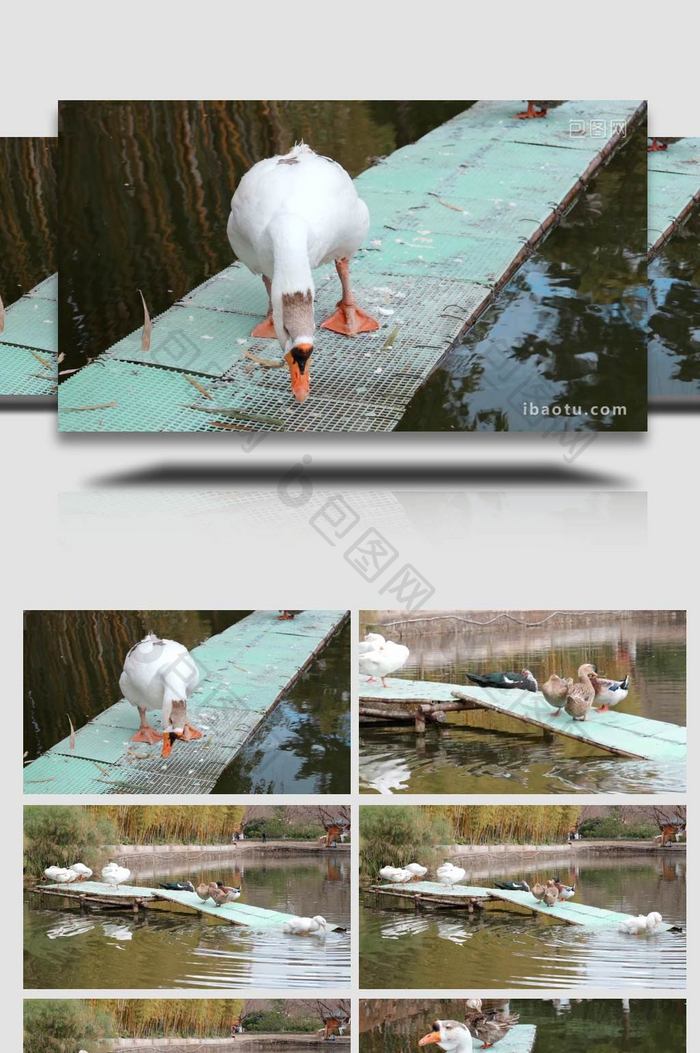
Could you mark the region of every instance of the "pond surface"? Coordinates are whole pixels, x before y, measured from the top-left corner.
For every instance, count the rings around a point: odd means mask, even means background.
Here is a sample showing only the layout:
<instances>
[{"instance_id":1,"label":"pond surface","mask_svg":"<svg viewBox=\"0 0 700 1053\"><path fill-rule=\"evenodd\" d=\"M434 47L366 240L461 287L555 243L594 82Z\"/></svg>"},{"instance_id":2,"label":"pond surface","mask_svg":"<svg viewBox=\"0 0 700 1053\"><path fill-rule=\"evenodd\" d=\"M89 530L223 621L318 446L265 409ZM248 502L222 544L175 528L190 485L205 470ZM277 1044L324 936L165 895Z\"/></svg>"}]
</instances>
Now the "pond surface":
<instances>
[{"instance_id":1,"label":"pond surface","mask_svg":"<svg viewBox=\"0 0 700 1053\"><path fill-rule=\"evenodd\" d=\"M472 915L456 910L416 912L412 909L383 909L372 906L374 898L367 894L360 915L360 985L370 989L401 987L422 988L514 989L519 988L591 988L611 990L649 988L683 989L686 978L686 933L663 932L652 936L632 937L613 929L590 930L493 904ZM467 853L457 862L468 871L464 882L491 887L494 880L543 880L557 873L564 883L576 883L579 902L635 915L658 910L668 924L685 926L685 859L674 856L595 856L576 853L504 868L500 863L471 865Z\"/></svg>"},{"instance_id":2,"label":"pond surface","mask_svg":"<svg viewBox=\"0 0 700 1053\"><path fill-rule=\"evenodd\" d=\"M583 744L558 736L548 742L538 730L499 714L473 711L449 715L443 727L430 726L425 736L417 736L411 727L361 725L360 769L361 789L369 792L456 793L685 792L686 776L684 764L639 761L598 753ZM658 612L638 620L588 617L586 625L558 627L556 622L529 629L500 621L487 628L444 622L438 630L432 624L408 623L387 630L386 634L410 647L409 661L399 674L402 678L468 684L467 674L529 667L541 684L552 671L575 677L577 667L590 660L606 675L619 679L630 672L630 694L615 710L684 726L686 665L685 621L682 613ZM361 635L368 626L361 621ZM485 620L479 611L473 618Z\"/></svg>"},{"instance_id":3,"label":"pond surface","mask_svg":"<svg viewBox=\"0 0 700 1053\"><path fill-rule=\"evenodd\" d=\"M127 912L34 909L39 901L32 895L25 906L25 986L36 988L190 988L205 989L318 987L333 988L350 983L350 934L329 932L325 939L298 937L284 934L281 928L261 931L219 923L198 915L152 909L135 916ZM332 927L350 928L350 853L327 851L320 856L288 853L278 856L247 853L222 859L218 868L211 862L158 868L130 863L133 882L151 886L161 881L192 880L196 884L200 876L243 885L242 901L262 907L303 916L323 915Z\"/></svg>"},{"instance_id":4,"label":"pond surface","mask_svg":"<svg viewBox=\"0 0 700 1053\"><path fill-rule=\"evenodd\" d=\"M648 353L649 357L649 397L700 397L700 212L696 212L689 222L675 234L648 267L650 308Z\"/></svg>"},{"instance_id":5,"label":"pond surface","mask_svg":"<svg viewBox=\"0 0 700 1053\"><path fill-rule=\"evenodd\" d=\"M55 169L57 142L55 138L0 138L0 273L0 296L6 306L14 302L45 278L56 271L56 176Z\"/></svg>"},{"instance_id":6,"label":"pond surface","mask_svg":"<svg viewBox=\"0 0 700 1053\"><path fill-rule=\"evenodd\" d=\"M190 649L241 620L249 611L52 611L25 613L24 735L27 759L34 759L69 733L68 717L77 728L120 699L119 680L125 656L132 644L151 631L178 641ZM332 640L267 718L219 780L213 793L349 793L350 702L349 697L350 631L347 625Z\"/></svg>"},{"instance_id":7,"label":"pond surface","mask_svg":"<svg viewBox=\"0 0 700 1053\"><path fill-rule=\"evenodd\" d=\"M567 998L541 1001L530 999L511 999L509 1005L511 1012L520 1014L520 1024L535 1024L538 1031L533 1053L618 1053L655 1053L659 1050L680 1051L685 1049L686 1027L686 1006L682 999L634 999L627 1001L620 999L571 1000ZM430 1009L408 1014L402 1020L393 1020L360 1035L360 1053L403 1053L417 1048L417 1040L429 1031L434 1019L464 1019L464 1001L436 999Z\"/></svg>"}]
</instances>

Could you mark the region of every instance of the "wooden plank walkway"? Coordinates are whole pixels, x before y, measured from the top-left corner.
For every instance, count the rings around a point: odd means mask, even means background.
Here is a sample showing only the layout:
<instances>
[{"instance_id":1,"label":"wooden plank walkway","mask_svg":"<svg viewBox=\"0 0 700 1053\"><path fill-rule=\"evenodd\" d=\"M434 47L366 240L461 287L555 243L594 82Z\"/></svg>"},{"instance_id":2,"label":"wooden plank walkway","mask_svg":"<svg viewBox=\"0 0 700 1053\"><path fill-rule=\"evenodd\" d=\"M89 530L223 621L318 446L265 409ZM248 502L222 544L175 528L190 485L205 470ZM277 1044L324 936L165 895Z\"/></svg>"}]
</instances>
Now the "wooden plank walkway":
<instances>
[{"instance_id":1,"label":"wooden plank walkway","mask_svg":"<svg viewBox=\"0 0 700 1053\"><path fill-rule=\"evenodd\" d=\"M622 922L631 919L633 915L582 904L573 899L549 907L537 901L531 893L523 891L508 891L480 886L445 885L429 881L417 881L402 885L391 884L370 886L370 891L414 900L418 897L425 897L427 902L440 903L455 906L461 899L466 907L468 901L501 901L552 917L560 921L589 928L617 928ZM669 931L674 927L663 922L657 931Z\"/></svg>"},{"instance_id":2,"label":"wooden plank walkway","mask_svg":"<svg viewBox=\"0 0 700 1053\"><path fill-rule=\"evenodd\" d=\"M17 301L5 308L5 328L0 334L0 397L48 397L56 395L57 371L58 316L57 306L59 277L55 274L46 279Z\"/></svg>"},{"instance_id":3,"label":"wooden plank walkway","mask_svg":"<svg viewBox=\"0 0 700 1053\"><path fill-rule=\"evenodd\" d=\"M545 120L516 120L521 101L482 101L356 177L356 186L370 208L371 226L367 244L353 261L353 279L359 302L383 322L378 332L350 340L319 328L316 335L311 396L299 405L290 394L286 369L262 369L244 356L247 349L268 358L281 355L277 342L250 340L250 330L267 309L263 283L236 262L207 281L154 320L151 350L142 353L140 330L127 335L59 387L59 429L66 431L214 431L223 423L246 430L371 432L394 430L414 394L555 225L586 184L626 139L626 132L646 115L646 105L639 101L602 100L565 103L550 111ZM316 318L321 319L335 308L339 288L333 267L317 270ZM186 377L195 377L211 395L209 399L194 388Z\"/></svg>"},{"instance_id":4,"label":"wooden plank walkway","mask_svg":"<svg viewBox=\"0 0 700 1053\"><path fill-rule=\"evenodd\" d=\"M70 885L50 883L38 886L35 891L41 893L57 894L63 897L76 900L84 899L91 902L103 902L107 905L120 904L138 906L162 901L171 902L196 911L201 914L230 924L258 929L270 929L281 928L285 922L293 919L293 915L238 902L218 906L212 903L203 903L195 893L184 891L174 891L148 887L123 885L113 888L102 882L86 881Z\"/></svg>"},{"instance_id":5,"label":"wooden plank walkway","mask_svg":"<svg viewBox=\"0 0 700 1053\"><path fill-rule=\"evenodd\" d=\"M523 723L571 738L607 752L626 757L663 762L685 762L687 753L687 728L612 710L604 713L593 711L585 721L575 721L564 712L558 716L540 693L508 689L485 689L474 686L389 678L386 689L374 684L362 683L359 690L361 715L364 704L373 712L383 705L418 709L421 704L434 704L464 702L464 708L485 708L515 719Z\"/></svg>"},{"instance_id":6,"label":"wooden plank walkway","mask_svg":"<svg viewBox=\"0 0 700 1053\"><path fill-rule=\"evenodd\" d=\"M669 144L666 150L648 154L648 250L650 259L657 255L669 239L687 220L700 202L700 138L684 138Z\"/></svg>"},{"instance_id":7,"label":"wooden plank walkway","mask_svg":"<svg viewBox=\"0 0 700 1053\"><path fill-rule=\"evenodd\" d=\"M278 701L286 694L325 645L349 617L349 611L303 611L291 621L279 621L276 611L257 611L190 651L200 670L200 684L187 706L193 723L206 733L201 740L174 743L170 758L162 759L160 743L153 746L130 741L138 725L138 712L123 698L76 731L74 750L68 736L24 769L24 791L29 794L119 793L200 794L211 792L219 777ZM158 731L162 725L159 711L151 711L147 718Z\"/></svg>"}]
</instances>

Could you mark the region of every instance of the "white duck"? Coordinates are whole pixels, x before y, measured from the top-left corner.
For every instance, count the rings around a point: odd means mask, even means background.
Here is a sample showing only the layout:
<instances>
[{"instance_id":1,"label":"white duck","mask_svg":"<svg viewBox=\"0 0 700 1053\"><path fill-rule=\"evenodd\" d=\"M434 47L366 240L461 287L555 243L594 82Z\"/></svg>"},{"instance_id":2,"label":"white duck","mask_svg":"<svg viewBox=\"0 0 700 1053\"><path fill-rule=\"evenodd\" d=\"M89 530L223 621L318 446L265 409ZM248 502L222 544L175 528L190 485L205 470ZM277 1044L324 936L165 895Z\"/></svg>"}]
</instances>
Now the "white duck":
<instances>
[{"instance_id":1,"label":"white duck","mask_svg":"<svg viewBox=\"0 0 700 1053\"><path fill-rule=\"evenodd\" d=\"M380 869L380 876L386 880L393 883L404 883L413 879L413 875L411 871L406 868L398 868L387 866Z\"/></svg>"},{"instance_id":2,"label":"white duck","mask_svg":"<svg viewBox=\"0 0 700 1053\"><path fill-rule=\"evenodd\" d=\"M619 931L627 934L636 935L643 933L652 933L656 931L663 921L661 914L657 912L650 912L647 916L639 915L635 918L629 918L622 922L619 927Z\"/></svg>"},{"instance_id":3,"label":"white duck","mask_svg":"<svg viewBox=\"0 0 700 1053\"><path fill-rule=\"evenodd\" d=\"M50 867L44 874L51 879L54 883L65 884L73 882L77 880L78 876L76 872L68 868ZM48 871L52 871L51 875Z\"/></svg>"},{"instance_id":4,"label":"white duck","mask_svg":"<svg viewBox=\"0 0 700 1053\"><path fill-rule=\"evenodd\" d=\"M154 743L162 740L162 755L167 758L171 751L171 735L187 740L201 738L203 733L187 722L187 700L199 684L199 672L194 661L185 647L175 641L160 638L154 634L150 634L128 651L119 683L124 697L140 711L140 727L131 741ZM149 725L146 715L147 709L161 708L163 730L161 736Z\"/></svg>"},{"instance_id":5,"label":"white duck","mask_svg":"<svg viewBox=\"0 0 700 1053\"><path fill-rule=\"evenodd\" d=\"M414 878L419 879L423 877L427 872L428 868L421 865L417 863L409 863L404 869L408 871L412 874Z\"/></svg>"},{"instance_id":6,"label":"white duck","mask_svg":"<svg viewBox=\"0 0 700 1053\"><path fill-rule=\"evenodd\" d=\"M259 161L243 176L233 196L227 231L235 255L255 274L261 274L269 296L268 317L251 331L254 337L278 339L290 372L292 392L297 400L304 401L309 393L310 358L313 348L315 324L313 268L334 261L343 291L335 312L322 323L322 327L350 336L378 329L380 324L359 308L351 290L349 274L350 259L365 240L369 227L369 212L347 172L332 159L320 156L302 142L284 156L276 156Z\"/></svg>"},{"instance_id":7,"label":"white duck","mask_svg":"<svg viewBox=\"0 0 700 1053\"><path fill-rule=\"evenodd\" d=\"M369 676L369 683L380 677L383 688L388 686L384 678L394 673L404 666L408 659L410 652L408 647L386 640L382 643L377 645L371 650L359 655L359 667L360 673Z\"/></svg>"},{"instance_id":8,"label":"white duck","mask_svg":"<svg viewBox=\"0 0 700 1053\"><path fill-rule=\"evenodd\" d=\"M457 867L447 862L437 869L436 873L440 883L450 885L458 884L463 881L466 875L466 870L462 868Z\"/></svg>"},{"instance_id":9,"label":"white duck","mask_svg":"<svg viewBox=\"0 0 700 1053\"><path fill-rule=\"evenodd\" d=\"M381 635L377 633L367 633L362 641L359 642L358 647L358 655L363 655L368 653L385 643L385 638Z\"/></svg>"},{"instance_id":10,"label":"white duck","mask_svg":"<svg viewBox=\"0 0 700 1053\"><path fill-rule=\"evenodd\" d=\"M419 1047L434 1043L439 1045L447 1053L472 1053L473 1049L472 1037L465 1023L453 1020L437 1020L433 1023L431 1032L419 1039Z\"/></svg>"},{"instance_id":11,"label":"white duck","mask_svg":"<svg viewBox=\"0 0 700 1053\"><path fill-rule=\"evenodd\" d=\"M79 862L72 865L69 869L75 873L77 877L77 880L82 881L89 879L93 874L93 870L80 862Z\"/></svg>"},{"instance_id":12,"label":"white duck","mask_svg":"<svg viewBox=\"0 0 700 1053\"><path fill-rule=\"evenodd\" d=\"M303 917L294 917L283 924L283 932L297 935L315 935L322 936L327 933L328 923L322 916L314 916L313 918Z\"/></svg>"},{"instance_id":13,"label":"white duck","mask_svg":"<svg viewBox=\"0 0 700 1053\"><path fill-rule=\"evenodd\" d=\"M111 886L116 887L127 882L131 875L130 870L110 861L101 871L103 882Z\"/></svg>"}]
</instances>

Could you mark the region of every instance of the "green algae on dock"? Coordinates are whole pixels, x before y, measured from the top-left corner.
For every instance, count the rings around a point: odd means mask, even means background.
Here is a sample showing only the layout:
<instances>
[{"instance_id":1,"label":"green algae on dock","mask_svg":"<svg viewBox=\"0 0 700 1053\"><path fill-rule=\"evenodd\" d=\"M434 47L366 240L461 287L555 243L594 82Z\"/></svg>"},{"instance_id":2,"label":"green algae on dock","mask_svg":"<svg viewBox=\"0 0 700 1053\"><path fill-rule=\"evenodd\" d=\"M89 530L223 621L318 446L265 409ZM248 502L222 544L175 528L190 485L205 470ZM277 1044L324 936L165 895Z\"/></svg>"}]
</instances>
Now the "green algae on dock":
<instances>
[{"instance_id":1,"label":"green algae on dock","mask_svg":"<svg viewBox=\"0 0 700 1053\"><path fill-rule=\"evenodd\" d=\"M170 758L162 759L160 743L154 746L130 741L138 726L137 709L122 698L75 732L74 741L68 736L24 768L24 789L27 794L118 793L201 794L211 792L217 781L261 722L350 616L346 610L320 611L304 610L291 621L279 621L276 611L256 611L221 633L213 636L190 652L200 669L200 684L187 705L191 720L206 733L201 740L175 743ZM160 712L148 712L152 726L160 727Z\"/></svg>"},{"instance_id":2,"label":"green algae on dock","mask_svg":"<svg viewBox=\"0 0 700 1053\"><path fill-rule=\"evenodd\" d=\"M0 336L0 397L48 397L56 394L58 345L58 276L55 274L46 279L17 301L5 307L5 324Z\"/></svg>"},{"instance_id":3,"label":"green algae on dock","mask_svg":"<svg viewBox=\"0 0 700 1053\"><path fill-rule=\"evenodd\" d=\"M60 428L67 431L216 431L224 425L213 413L200 411L208 404L225 410L225 426L268 431L375 432L396 429L415 393L569 208L587 182L624 141L629 130L645 115L644 102L599 99L594 102L568 101L550 111L545 121L517 121L518 101L482 101L357 177L356 184L371 213L369 241L353 262L353 280L359 301L384 323L377 332L350 340L322 329L316 335L311 397L301 406L291 398L286 371L258 368L245 357L246 344L264 354L264 346L249 338L253 326L266 312L267 302L262 282L237 262L211 278L155 319L151 349L143 353L140 330L127 335L63 384L60 390ZM318 319L333 310L339 293L334 270L330 266L317 272L316 309ZM211 397L194 404L188 374L199 377Z\"/></svg>"}]
</instances>

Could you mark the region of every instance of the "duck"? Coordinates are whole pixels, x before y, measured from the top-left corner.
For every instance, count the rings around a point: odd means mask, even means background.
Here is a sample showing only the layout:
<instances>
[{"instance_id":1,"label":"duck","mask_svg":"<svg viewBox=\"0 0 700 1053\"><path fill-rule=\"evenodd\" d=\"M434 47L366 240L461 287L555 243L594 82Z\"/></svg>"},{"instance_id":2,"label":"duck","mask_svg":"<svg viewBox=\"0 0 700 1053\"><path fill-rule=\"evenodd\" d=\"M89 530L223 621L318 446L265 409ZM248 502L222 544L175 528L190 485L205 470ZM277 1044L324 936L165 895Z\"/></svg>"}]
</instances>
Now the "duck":
<instances>
[{"instance_id":1,"label":"duck","mask_svg":"<svg viewBox=\"0 0 700 1053\"><path fill-rule=\"evenodd\" d=\"M187 701L199 684L199 671L187 648L175 641L161 638L151 633L130 649L126 656L119 684L124 697L139 710L141 725L131 741L154 744L162 741L162 757L167 758L171 754L173 736L185 740L199 739L204 734L187 721ZM147 710L161 708L163 729L161 735L149 725L146 715Z\"/></svg>"},{"instance_id":2,"label":"duck","mask_svg":"<svg viewBox=\"0 0 700 1053\"><path fill-rule=\"evenodd\" d=\"M379 322L358 306L350 284L350 260L366 239L369 228L369 211L345 169L331 158L320 156L302 141L286 154L260 160L243 176L233 195L227 229L228 238L236 257L254 274L261 275L268 295L268 317L252 330L252 337L278 339L289 370L292 394L297 401L304 402L310 392L310 361L314 346L314 282L311 271L324 264L334 262L343 292L334 312L321 323L321 327L348 336L379 330Z\"/></svg>"},{"instance_id":3,"label":"duck","mask_svg":"<svg viewBox=\"0 0 700 1053\"><path fill-rule=\"evenodd\" d=\"M390 882L395 883L403 883L412 880L414 876L412 872L406 868L397 868L389 866L384 866L379 872L381 877Z\"/></svg>"},{"instance_id":4,"label":"duck","mask_svg":"<svg viewBox=\"0 0 700 1053\"><path fill-rule=\"evenodd\" d=\"M647 152L655 152L666 151L669 145L677 141L677 137L651 137L651 141L647 146Z\"/></svg>"},{"instance_id":5,"label":"duck","mask_svg":"<svg viewBox=\"0 0 700 1053\"><path fill-rule=\"evenodd\" d=\"M573 678L562 678L556 674L551 674L547 681L541 686L540 690L543 696L550 706L556 710L553 716L558 717L565 705L566 699L569 692L573 686Z\"/></svg>"},{"instance_id":6,"label":"duck","mask_svg":"<svg viewBox=\"0 0 700 1053\"><path fill-rule=\"evenodd\" d=\"M359 656L359 669L360 673L368 676L368 683L380 678L383 687L388 687L385 678L396 672L406 664L410 653L409 647L387 640Z\"/></svg>"},{"instance_id":7,"label":"duck","mask_svg":"<svg viewBox=\"0 0 700 1053\"><path fill-rule=\"evenodd\" d=\"M63 868L57 867L55 868L51 868L54 872L51 879L54 883L65 884L74 882L79 879L77 873L69 868Z\"/></svg>"},{"instance_id":8,"label":"duck","mask_svg":"<svg viewBox=\"0 0 700 1053\"><path fill-rule=\"evenodd\" d=\"M662 914L654 911L645 916L640 915L626 919L619 925L618 931L628 934L637 935L643 933L654 933L663 922Z\"/></svg>"},{"instance_id":9,"label":"duck","mask_svg":"<svg viewBox=\"0 0 700 1053\"><path fill-rule=\"evenodd\" d=\"M82 881L87 880L93 875L93 871L83 863L79 862L72 865L69 869L75 873L77 877L77 880Z\"/></svg>"},{"instance_id":10,"label":"duck","mask_svg":"<svg viewBox=\"0 0 700 1053\"><path fill-rule=\"evenodd\" d=\"M483 1010L481 998L474 998L466 1000L465 1022L472 1036L480 1040L484 1048L490 1048L502 1039L519 1021L519 1014L500 1009Z\"/></svg>"},{"instance_id":11,"label":"duck","mask_svg":"<svg viewBox=\"0 0 700 1053\"><path fill-rule=\"evenodd\" d=\"M559 900L559 895L557 887L552 883L548 882L541 900L548 906L551 907Z\"/></svg>"},{"instance_id":12,"label":"duck","mask_svg":"<svg viewBox=\"0 0 700 1053\"><path fill-rule=\"evenodd\" d=\"M476 685L487 688L516 688L533 692L538 692L538 682L530 670L522 669L520 673L512 672L498 672L483 674L466 674L468 679Z\"/></svg>"},{"instance_id":13,"label":"duck","mask_svg":"<svg viewBox=\"0 0 700 1053\"><path fill-rule=\"evenodd\" d=\"M361 655L367 654L376 648L384 645L385 639L381 634L375 633L367 633L363 639L363 640L358 643L358 654Z\"/></svg>"},{"instance_id":14,"label":"duck","mask_svg":"<svg viewBox=\"0 0 700 1053\"><path fill-rule=\"evenodd\" d=\"M221 906L227 903L233 902L240 898L242 888L238 887L227 886L221 882L212 882L209 886L209 894L216 904Z\"/></svg>"},{"instance_id":15,"label":"duck","mask_svg":"<svg viewBox=\"0 0 700 1053\"><path fill-rule=\"evenodd\" d=\"M209 887L209 883L199 883L196 888L195 891L198 897L204 902L211 898Z\"/></svg>"},{"instance_id":16,"label":"duck","mask_svg":"<svg viewBox=\"0 0 700 1053\"><path fill-rule=\"evenodd\" d=\"M576 721L584 721L592 705L595 695L595 689L591 678L595 675L597 671L595 666L589 663L585 663L577 670L578 680L567 692L565 707L566 712Z\"/></svg>"},{"instance_id":17,"label":"duck","mask_svg":"<svg viewBox=\"0 0 700 1053\"><path fill-rule=\"evenodd\" d=\"M52 865L44 870L44 876L50 881L55 881L57 875L64 869L56 865Z\"/></svg>"},{"instance_id":18,"label":"duck","mask_svg":"<svg viewBox=\"0 0 700 1053\"><path fill-rule=\"evenodd\" d=\"M621 680L617 680L595 676L592 680L595 691L595 701L598 712L605 712L622 702L627 698L629 691L629 673Z\"/></svg>"},{"instance_id":19,"label":"duck","mask_svg":"<svg viewBox=\"0 0 700 1053\"><path fill-rule=\"evenodd\" d=\"M427 874L428 868L416 863L409 863L404 869L412 874L414 878L420 879Z\"/></svg>"},{"instance_id":20,"label":"duck","mask_svg":"<svg viewBox=\"0 0 700 1053\"><path fill-rule=\"evenodd\" d=\"M430 1032L419 1040L418 1045L423 1046L434 1043L439 1045L447 1053L472 1053L473 1049L472 1036L466 1024L455 1020L436 1020L433 1024Z\"/></svg>"},{"instance_id":21,"label":"duck","mask_svg":"<svg viewBox=\"0 0 700 1053\"><path fill-rule=\"evenodd\" d=\"M536 882L531 888L530 890L534 898L539 901L543 900L546 890L546 886L540 882Z\"/></svg>"},{"instance_id":22,"label":"duck","mask_svg":"<svg viewBox=\"0 0 700 1053\"><path fill-rule=\"evenodd\" d=\"M183 882L161 882L158 886L162 889L172 891L185 891L194 892L196 891L195 887L191 881L187 881Z\"/></svg>"},{"instance_id":23,"label":"duck","mask_svg":"<svg viewBox=\"0 0 700 1053\"><path fill-rule=\"evenodd\" d=\"M494 887L498 889L512 891L522 891L529 892L532 890L526 881L505 881L503 882L494 882Z\"/></svg>"},{"instance_id":24,"label":"duck","mask_svg":"<svg viewBox=\"0 0 700 1053\"><path fill-rule=\"evenodd\" d=\"M280 610L278 616L278 620L293 620L298 614L303 613L303 610Z\"/></svg>"},{"instance_id":25,"label":"duck","mask_svg":"<svg viewBox=\"0 0 700 1053\"><path fill-rule=\"evenodd\" d=\"M527 100L527 110L520 112L515 115L517 119L545 118L550 108L555 104L555 100Z\"/></svg>"},{"instance_id":26,"label":"duck","mask_svg":"<svg viewBox=\"0 0 700 1053\"><path fill-rule=\"evenodd\" d=\"M303 917L294 917L290 919L283 924L283 932L296 935L325 935L328 928L328 924L325 918L321 916L314 916L313 918Z\"/></svg>"},{"instance_id":27,"label":"duck","mask_svg":"<svg viewBox=\"0 0 700 1053\"><path fill-rule=\"evenodd\" d=\"M466 870L456 866L446 861L442 866L437 869L436 873L440 883L448 885L453 885L461 883L466 878Z\"/></svg>"},{"instance_id":28,"label":"duck","mask_svg":"<svg viewBox=\"0 0 700 1053\"><path fill-rule=\"evenodd\" d=\"M113 862L109 862L101 871L103 882L114 887L127 882L131 875L131 871L127 868L121 866Z\"/></svg>"},{"instance_id":29,"label":"duck","mask_svg":"<svg viewBox=\"0 0 700 1053\"><path fill-rule=\"evenodd\" d=\"M552 879L557 890L559 899L566 901L574 897L576 890L576 884L569 886L561 882L558 876Z\"/></svg>"}]
</instances>

